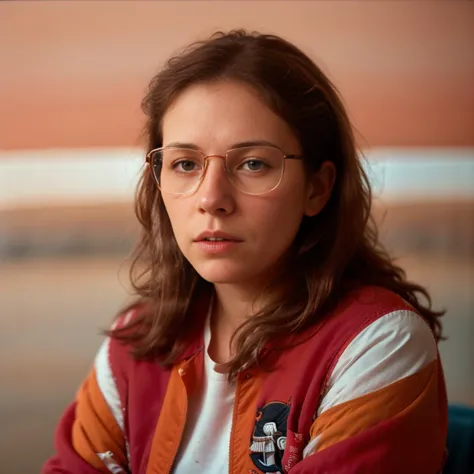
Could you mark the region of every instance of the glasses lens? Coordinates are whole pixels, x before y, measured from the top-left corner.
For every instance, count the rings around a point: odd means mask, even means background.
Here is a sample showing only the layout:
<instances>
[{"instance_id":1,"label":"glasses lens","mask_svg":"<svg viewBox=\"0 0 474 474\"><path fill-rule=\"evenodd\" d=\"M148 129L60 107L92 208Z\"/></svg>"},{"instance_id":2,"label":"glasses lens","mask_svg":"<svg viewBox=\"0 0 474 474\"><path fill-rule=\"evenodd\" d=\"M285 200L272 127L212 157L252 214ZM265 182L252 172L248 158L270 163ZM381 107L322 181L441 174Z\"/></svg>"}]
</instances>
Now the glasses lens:
<instances>
[{"instance_id":1,"label":"glasses lens","mask_svg":"<svg viewBox=\"0 0 474 474\"><path fill-rule=\"evenodd\" d=\"M229 151L227 155L227 167L230 179L237 188L246 193L251 194L263 194L272 190L278 186L282 178L284 167L284 156L282 152L275 148L263 146L257 147L248 147L236 149Z\"/></svg>"},{"instance_id":2,"label":"glasses lens","mask_svg":"<svg viewBox=\"0 0 474 474\"><path fill-rule=\"evenodd\" d=\"M165 149L157 151L152 161L154 174L161 190L168 193L175 194L184 194L193 190L198 184L201 178L204 166L204 162L201 154L195 150L180 148L165 148Z\"/></svg>"}]
</instances>

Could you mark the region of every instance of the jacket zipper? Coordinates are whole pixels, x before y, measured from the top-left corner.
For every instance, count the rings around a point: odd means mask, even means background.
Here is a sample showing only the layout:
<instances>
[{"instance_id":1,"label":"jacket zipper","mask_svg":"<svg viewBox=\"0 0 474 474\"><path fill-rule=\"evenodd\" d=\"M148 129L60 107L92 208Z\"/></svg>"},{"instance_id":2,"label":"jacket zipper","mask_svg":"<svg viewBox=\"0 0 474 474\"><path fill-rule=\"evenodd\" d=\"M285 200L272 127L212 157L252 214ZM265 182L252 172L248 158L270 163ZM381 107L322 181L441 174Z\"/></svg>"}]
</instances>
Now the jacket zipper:
<instances>
[{"instance_id":1,"label":"jacket zipper","mask_svg":"<svg viewBox=\"0 0 474 474\"><path fill-rule=\"evenodd\" d=\"M125 470L119 465L115 462L114 458L114 454L110 451L107 451L103 453L98 453L97 456L99 457L106 467L111 473L118 474L125 474Z\"/></svg>"}]
</instances>

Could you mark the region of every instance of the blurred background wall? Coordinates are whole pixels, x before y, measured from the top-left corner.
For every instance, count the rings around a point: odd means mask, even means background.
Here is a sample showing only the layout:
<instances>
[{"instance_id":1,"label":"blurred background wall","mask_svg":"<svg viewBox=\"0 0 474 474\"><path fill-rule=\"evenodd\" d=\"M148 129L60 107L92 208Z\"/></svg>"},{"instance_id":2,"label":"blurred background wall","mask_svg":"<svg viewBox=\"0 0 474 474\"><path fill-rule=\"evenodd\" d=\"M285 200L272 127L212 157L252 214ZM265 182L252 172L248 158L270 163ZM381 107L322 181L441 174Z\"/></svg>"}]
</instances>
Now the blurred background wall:
<instances>
[{"instance_id":1,"label":"blurred background wall","mask_svg":"<svg viewBox=\"0 0 474 474\"><path fill-rule=\"evenodd\" d=\"M143 163L140 102L149 80L168 56L189 42L204 38L217 29L241 27L279 34L296 43L318 62L339 88L345 100L367 160L367 167L376 191L374 212L384 241L411 278L429 287L435 307L448 308L444 323L447 340L440 345L451 402L474 404L474 44L474 2L279 2L267 1L93 2L0 2L0 461L2 473L34 473L52 452L53 426L89 368L101 339L98 331L108 325L118 308L129 299L126 256L138 231L132 208L133 188Z\"/></svg>"}]
</instances>

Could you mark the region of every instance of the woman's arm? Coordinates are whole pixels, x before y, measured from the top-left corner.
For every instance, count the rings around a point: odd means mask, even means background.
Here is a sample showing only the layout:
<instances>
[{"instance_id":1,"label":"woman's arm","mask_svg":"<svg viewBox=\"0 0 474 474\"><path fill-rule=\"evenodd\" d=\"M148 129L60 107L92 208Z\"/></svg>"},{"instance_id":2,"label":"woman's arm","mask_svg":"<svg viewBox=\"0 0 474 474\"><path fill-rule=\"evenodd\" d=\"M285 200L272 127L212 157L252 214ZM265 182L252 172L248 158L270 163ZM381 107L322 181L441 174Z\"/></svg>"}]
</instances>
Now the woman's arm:
<instances>
[{"instance_id":1,"label":"woman's arm","mask_svg":"<svg viewBox=\"0 0 474 474\"><path fill-rule=\"evenodd\" d=\"M331 375L311 429L311 439L304 452L304 458L291 472L295 474L323 473L376 473L433 474L440 471L444 460L447 425L447 404L442 371L435 341L427 324L415 313L408 311L397 311L379 319L364 330L350 343L341 355Z\"/></svg>"}]
</instances>

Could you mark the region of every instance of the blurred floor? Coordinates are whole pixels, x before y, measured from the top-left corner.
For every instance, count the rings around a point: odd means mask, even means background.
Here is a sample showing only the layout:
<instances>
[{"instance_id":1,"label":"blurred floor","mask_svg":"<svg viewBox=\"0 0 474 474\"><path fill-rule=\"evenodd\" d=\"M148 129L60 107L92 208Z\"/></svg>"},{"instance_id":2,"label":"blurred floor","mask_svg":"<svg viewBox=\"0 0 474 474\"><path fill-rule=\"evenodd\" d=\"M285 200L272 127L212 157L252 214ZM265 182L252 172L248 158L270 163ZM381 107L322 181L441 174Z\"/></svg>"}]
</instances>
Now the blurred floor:
<instances>
[{"instance_id":1,"label":"blurred floor","mask_svg":"<svg viewBox=\"0 0 474 474\"><path fill-rule=\"evenodd\" d=\"M69 401L89 368L101 340L100 329L106 328L127 295L117 279L121 261L117 259L82 259L24 261L0 265L1 317L2 330L0 334L0 473L5 474L21 474L38 473L42 463L52 452L53 432L59 416Z\"/></svg>"},{"instance_id":2,"label":"blurred floor","mask_svg":"<svg viewBox=\"0 0 474 474\"><path fill-rule=\"evenodd\" d=\"M21 474L38 473L42 463L53 451L53 432L58 418L89 368L101 340L99 330L107 326L115 313L128 298L126 290L127 274L119 258L60 259L26 260L0 264L1 331L0 336L0 457L2 474ZM445 368L450 400L474 404L474 346L471 339L474 334L474 295L474 271L472 260L425 257L406 257L402 262L411 277L429 286L436 305L450 308L444 322L448 341L441 343L440 348Z\"/></svg>"}]
</instances>

